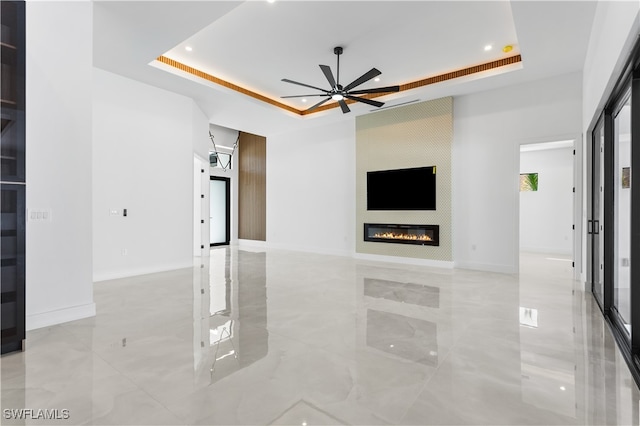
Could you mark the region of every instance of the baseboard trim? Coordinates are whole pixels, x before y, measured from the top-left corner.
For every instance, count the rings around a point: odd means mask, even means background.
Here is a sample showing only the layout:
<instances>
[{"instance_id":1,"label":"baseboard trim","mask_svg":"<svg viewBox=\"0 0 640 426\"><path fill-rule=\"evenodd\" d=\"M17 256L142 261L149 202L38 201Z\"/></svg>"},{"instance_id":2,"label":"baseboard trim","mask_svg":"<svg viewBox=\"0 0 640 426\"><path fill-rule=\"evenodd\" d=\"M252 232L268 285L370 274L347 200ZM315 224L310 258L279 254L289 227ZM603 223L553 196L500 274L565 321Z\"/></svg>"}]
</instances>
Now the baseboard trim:
<instances>
[{"instance_id":1,"label":"baseboard trim","mask_svg":"<svg viewBox=\"0 0 640 426\"><path fill-rule=\"evenodd\" d=\"M243 239L238 239L237 242L237 246L240 247L262 248L268 248L269 246L266 241L251 240Z\"/></svg>"},{"instance_id":2,"label":"baseboard trim","mask_svg":"<svg viewBox=\"0 0 640 426\"><path fill-rule=\"evenodd\" d=\"M510 265L490 264L481 263L475 262L455 262L454 267L460 269L477 270L475 271L493 272L510 274L514 274L518 273L518 267Z\"/></svg>"},{"instance_id":3,"label":"baseboard trim","mask_svg":"<svg viewBox=\"0 0 640 426\"><path fill-rule=\"evenodd\" d=\"M540 254L561 255L572 256L573 253L571 248L564 250L560 250L557 248L532 247L527 247L524 246L520 247L520 252Z\"/></svg>"},{"instance_id":4,"label":"baseboard trim","mask_svg":"<svg viewBox=\"0 0 640 426\"><path fill-rule=\"evenodd\" d=\"M412 265L433 267L451 269L455 266L453 261L441 261L429 259L423 259L360 253L354 253L353 251L328 249L290 245L286 244L270 243L262 241L244 240L238 240L238 247L242 249L272 249L335 256L364 260Z\"/></svg>"},{"instance_id":5,"label":"baseboard trim","mask_svg":"<svg viewBox=\"0 0 640 426\"><path fill-rule=\"evenodd\" d=\"M96 314L96 307L94 302L89 304L77 306L36 314L26 316L26 330L32 330L68 322L95 316Z\"/></svg>"},{"instance_id":6,"label":"baseboard trim","mask_svg":"<svg viewBox=\"0 0 640 426\"><path fill-rule=\"evenodd\" d=\"M93 283L98 282L144 275L169 271L187 268L192 268L194 265L194 259L188 261L167 265L148 267L135 268L110 272L98 273L94 273L93 278Z\"/></svg>"},{"instance_id":7,"label":"baseboard trim","mask_svg":"<svg viewBox=\"0 0 640 426\"><path fill-rule=\"evenodd\" d=\"M501 264L490 264L478 262L441 261L437 260L372 254L316 248L317 247L305 247L285 244L269 243L264 241L244 240L237 240L238 247L244 249L274 249L339 256L353 258L359 260L363 260L385 262L401 264L441 268L452 269L457 268L462 269L510 274L517 274L519 271L517 266Z\"/></svg>"},{"instance_id":8,"label":"baseboard trim","mask_svg":"<svg viewBox=\"0 0 640 426\"><path fill-rule=\"evenodd\" d=\"M268 244L265 246L271 249L282 250L309 253L325 255L333 256L346 257L353 257L353 252L345 250L325 249L324 248L312 247L299 246L284 244Z\"/></svg>"},{"instance_id":9,"label":"baseboard trim","mask_svg":"<svg viewBox=\"0 0 640 426\"><path fill-rule=\"evenodd\" d=\"M428 259L424 259L392 256L361 253L356 253L352 256L358 260L365 260L381 262L397 263L402 264L422 266L452 269L454 268L454 262L450 261L443 261Z\"/></svg>"}]
</instances>

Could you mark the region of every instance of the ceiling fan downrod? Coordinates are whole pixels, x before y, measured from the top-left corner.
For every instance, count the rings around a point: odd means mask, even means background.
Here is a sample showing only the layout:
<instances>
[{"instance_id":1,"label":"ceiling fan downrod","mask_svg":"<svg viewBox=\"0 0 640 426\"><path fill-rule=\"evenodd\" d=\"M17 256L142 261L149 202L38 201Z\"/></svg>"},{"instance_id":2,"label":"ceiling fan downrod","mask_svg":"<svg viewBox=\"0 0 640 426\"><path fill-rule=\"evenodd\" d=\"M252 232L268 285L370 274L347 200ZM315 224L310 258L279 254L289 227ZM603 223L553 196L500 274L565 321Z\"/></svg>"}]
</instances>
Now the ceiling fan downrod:
<instances>
[{"instance_id":1,"label":"ceiling fan downrod","mask_svg":"<svg viewBox=\"0 0 640 426\"><path fill-rule=\"evenodd\" d=\"M341 90L342 90L342 88L339 83L340 69L340 56L343 52L343 48L339 46L334 48L334 52L337 56L337 64L336 81L337 79L336 85L336 89Z\"/></svg>"}]
</instances>

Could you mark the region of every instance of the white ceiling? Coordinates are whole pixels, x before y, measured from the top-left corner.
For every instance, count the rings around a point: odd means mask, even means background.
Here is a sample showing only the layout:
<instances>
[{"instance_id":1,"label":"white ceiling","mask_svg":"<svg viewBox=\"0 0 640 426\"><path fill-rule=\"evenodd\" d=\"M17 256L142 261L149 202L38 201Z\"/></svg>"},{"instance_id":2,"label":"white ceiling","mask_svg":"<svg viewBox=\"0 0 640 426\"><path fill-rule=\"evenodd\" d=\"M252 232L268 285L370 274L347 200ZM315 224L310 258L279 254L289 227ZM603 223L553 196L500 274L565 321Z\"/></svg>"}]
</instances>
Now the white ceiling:
<instances>
[{"instance_id":1,"label":"white ceiling","mask_svg":"<svg viewBox=\"0 0 640 426\"><path fill-rule=\"evenodd\" d=\"M501 48L508 43L515 46L509 57L517 53L517 38L509 2L307 2L297 1L271 3L254 1L245 3L167 52L166 56L277 100L280 96L315 93L310 89L281 82L282 77L323 88L330 88L318 65L323 64L331 66L335 76L336 57L333 52L334 46L342 46L345 52L341 57L341 82L344 86L374 67L383 72L379 86L405 83L506 57ZM285 100L300 110L305 107L300 100ZM487 52L483 47L490 44L497 47ZM186 45L194 49L190 52L185 50ZM370 83L361 88L375 86Z\"/></svg>"},{"instance_id":2,"label":"white ceiling","mask_svg":"<svg viewBox=\"0 0 640 426\"><path fill-rule=\"evenodd\" d=\"M317 125L338 120L351 120L357 115L370 112L373 106L353 104L351 113L343 115L339 108L302 117L244 95L194 77L187 78L164 65L149 66L160 54L279 101L281 96L314 93L314 90L282 82L286 78L315 86L329 88L318 64L330 65L335 75L334 46L345 47L340 62L340 78L343 86L375 66L382 72L381 81L364 83L360 88L402 84L521 53L523 62L497 70L377 98L390 106L398 103L471 93L582 70L596 5L594 1L290 1L278 0L274 3L257 0L244 2L222 1L99 1L94 3L94 66L192 97L215 124L265 135L273 134L293 126ZM302 110L321 98L311 99L305 105L298 99L286 100L291 105ZM514 45L514 50L506 55L501 49L506 44ZM483 50L488 43L494 46L491 51ZM190 52L184 50L187 45L194 49Z\"/></svg>"}]
</instances>

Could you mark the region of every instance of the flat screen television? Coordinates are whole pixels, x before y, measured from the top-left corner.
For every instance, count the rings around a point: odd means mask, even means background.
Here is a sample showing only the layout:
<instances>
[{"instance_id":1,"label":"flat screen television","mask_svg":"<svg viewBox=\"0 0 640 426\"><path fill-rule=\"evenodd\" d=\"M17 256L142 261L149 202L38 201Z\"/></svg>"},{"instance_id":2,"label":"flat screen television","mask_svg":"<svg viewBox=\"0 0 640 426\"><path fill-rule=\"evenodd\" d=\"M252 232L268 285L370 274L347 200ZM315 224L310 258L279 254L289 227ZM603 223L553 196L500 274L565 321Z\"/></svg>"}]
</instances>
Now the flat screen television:
<instances>
[{"instance_id":1,"label":"flat screen television","mask_svg":"<svg viewBox=\"0 0 640 426\"><path fill-rule=\"evenodd\" d=\"M367 172L367 210L436 210L436 166L389 170Z\"/></svg>"}]
</instances>

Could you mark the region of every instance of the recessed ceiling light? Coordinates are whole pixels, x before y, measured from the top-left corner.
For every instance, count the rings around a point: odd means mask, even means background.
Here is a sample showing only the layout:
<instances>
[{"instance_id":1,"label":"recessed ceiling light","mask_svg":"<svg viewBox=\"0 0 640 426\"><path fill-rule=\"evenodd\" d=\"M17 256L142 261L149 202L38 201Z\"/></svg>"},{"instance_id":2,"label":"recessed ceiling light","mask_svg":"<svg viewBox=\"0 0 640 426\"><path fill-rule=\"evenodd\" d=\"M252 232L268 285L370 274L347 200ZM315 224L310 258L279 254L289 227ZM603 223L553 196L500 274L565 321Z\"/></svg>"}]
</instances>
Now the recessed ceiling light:
<instances>
[{"instance_id":1,"label":"recessed ceiling light","mask_svg":"<svg viewBox=\"0 0 640 426\"><path fill-rule=\"evenodd\" d=\"M193 49L191 46L185 46L185 50L191 52Z\"/></svg>"},{"instance_id":2,"label":"recessed ceiling light","mask_svg":"<svg viewBox=\"0 0 640 426\"><path fill-rule=\"evenodd\" d=\"M513 46L511 45L505 45L502 50L503 50L503 52L507 53L513 50Z\"/></svg>"},{"instance_id":3,"label":"recessed ceiling light","mask_svg":"<svg viewBox=\"0 0 640 426\"><path fill-rule=\"evenodd\" d=\"M564 391L567 389L563 386L560 386L560 388L563 392Z\"/></svg>"},{"instance_id":4,"label":"recessed ceiling light","mask_svg":"<svg viewBox=\"0 0 640 426\"><path fill-rule=\"evenodd\" d=\"M492 50L492 45L486 45L484 48L485 51L489 51Z\"/></svg>"},{"instance_id":5,"label":"recessed ceiling light","mask_svg":"<svg viewBox=\"0 0 640 426\"><path fill-rule=\"evenodd\" d=\"M274 0L267 0L268 3L273 3L276 1Z\"/></svg>"},{"instance_id":6,"label":"recessed ceiling light","mask_svg":"<svg viewBox=\"0 0 640 426\"><path fill-rule=\"evenodd\" d=\"M304 97L302 100L303 103L306 103L307 101L306 97L305 99Z\"/></svg>"},{"instance_id":7,"label":"recessed ceiling light","mask_svg":"<svg viewBox=\"0 0 640 426\"><path fill-rule=\"evenodd\" d=\"M379 82L380 80L379 76L378 78L377 76L374 80L375 82Z\"/></svg>"}]
</instances>

